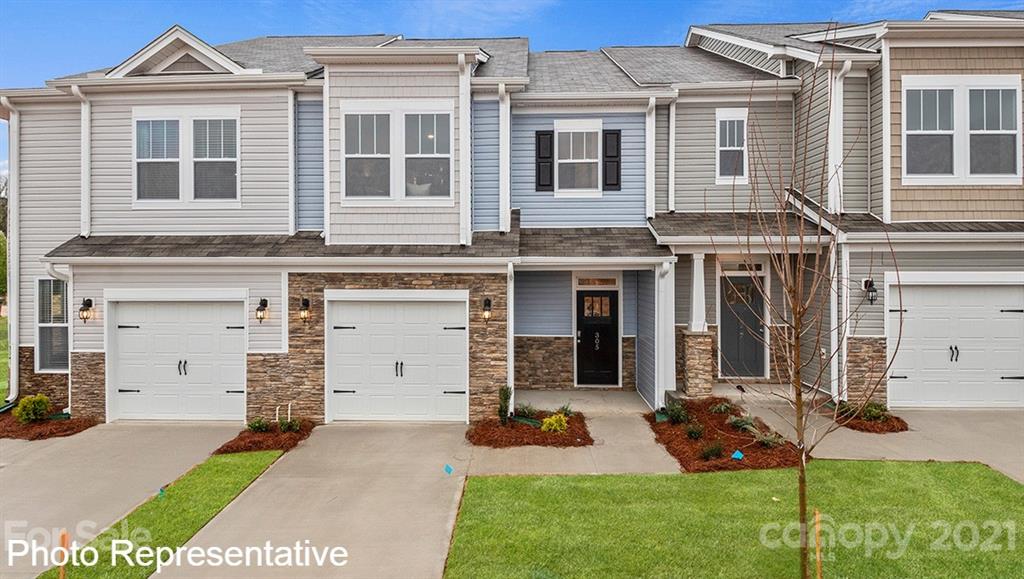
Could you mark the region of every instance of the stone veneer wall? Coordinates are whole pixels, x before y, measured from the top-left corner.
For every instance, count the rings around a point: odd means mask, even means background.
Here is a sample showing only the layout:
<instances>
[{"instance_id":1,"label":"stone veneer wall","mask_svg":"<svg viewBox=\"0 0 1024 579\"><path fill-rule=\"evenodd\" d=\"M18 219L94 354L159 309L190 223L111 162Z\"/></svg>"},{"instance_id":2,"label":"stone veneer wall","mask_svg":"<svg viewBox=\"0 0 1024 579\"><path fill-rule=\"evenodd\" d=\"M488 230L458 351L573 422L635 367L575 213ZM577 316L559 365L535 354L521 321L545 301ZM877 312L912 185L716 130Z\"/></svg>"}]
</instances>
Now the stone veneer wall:
<instances>
[{"instance_id":1,"label":"stone veneer wall","mask_svg":"<svg viewBox=\"0 0 1024 579\"><path fill-rule=\"evenodd\" d=\"M574 389L574 377L573 358L574 338L566 336L516 336L514 340L515 350L514 370L515 388L520 389Z\"/></svg>"},{"instance_id":2,"label":"stone veneer wall","mask_svg":"<svg viewBox=\"0 0 1024 579\"><path fill-rule=\"evenodd\" d=\"M106 393L105 358L105 352L71 352L71 376L70 380L71 388L71 412L73 416L83 416L92 417L102 421L106 419L105 413Z\"/></svg>"},{"instance_id":3,"label":"stone veneer wall","mask_svg":"<svg viewBox=\"0 0 1024 579\"><path fill-rule=\"evenodd\" d=\"M708 332L691 332L681 326L676 326L676 359L677 383L682 386L683 391L687 397L703 397L711 395L715 375L714 371L715 367L713 357L715 334Z\"/></svg>"},{"instance_id":4,"label":"stone veneer wall","mask_svg":"<svg viewBox=\"0 0 1024 579\"><path fill-rule=\"evenodd\" d=\"M848 344L846 365L847 395L848 400L852 402L861 402L868 398L884 403L887 395L885 375L887 360L886 346L887 342L885 337L863 337L849 336L847 340ZM869 391L877 385L877 389L873 393Z\"/></svg>"},{"instance_id":5,"label":"stone veneer wall","mask_svg":"<svg viewBox=\"0 0 1024 579\"><path fill-rule=\"evenodd\" d=\"M636 390L636 337L631 336L622 338L622 388L625 390Z\"/></svg>"},{"instance_id":6,"label":"stone veneer wall","mask_svg":"<svg viewBox=\"0 0 1024 579\"><path fill-rule=\"evenodd\" d=\"M19 398L29 395L44 394L49 397L53 408L58 412L68 406L68 374L35 373L34 347L29 347L19 347L19 393Z\"/></svg>"}]
</instances>

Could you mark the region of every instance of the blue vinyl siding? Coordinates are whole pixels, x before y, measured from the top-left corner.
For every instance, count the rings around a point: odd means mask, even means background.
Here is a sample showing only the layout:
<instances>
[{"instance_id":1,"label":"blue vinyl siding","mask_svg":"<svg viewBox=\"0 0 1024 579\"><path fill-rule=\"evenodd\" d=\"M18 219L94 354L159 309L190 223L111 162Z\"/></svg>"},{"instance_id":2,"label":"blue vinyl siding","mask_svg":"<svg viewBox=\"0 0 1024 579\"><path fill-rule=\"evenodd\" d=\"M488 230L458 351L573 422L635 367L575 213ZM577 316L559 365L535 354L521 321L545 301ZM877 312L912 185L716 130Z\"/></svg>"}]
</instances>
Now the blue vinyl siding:
<instances>
[{"instance_id":1,"label":"blue vinyl siding","mask_svg":"<svg viewBox=\"0 0 1024 579\"><path fill-rule=\"evenodd\" d=\"M635 336L637 331L637 280L638 272L634 271L624 271L622 274L622 326L623 336Z\"/></svg>"},{"instance_id":2,"label":"blue vinyl siding","mask_svg":"<svg viewBox=\"0 0 1024 579\"><path fill-rule=\"evenodd\" d=\"M523 271L515 273L514 286L514 332L517 335L572 336L572 272Z\"/></svg>"},{"instance_id":3,"label":"blue vinyl siding","mask_svg":"<svg viewBox=\"0 0 1024 579\"><path fill-rule=\"evenodd\" d=\"M296 207L297 228L301 230L322 230L324 213L323 196L323 101L296 101L296 137L295 177Z\"/></svg>"},{"instance_id":4,"label":"blue vinyl siding","mask_svg":"<svg viewBox=\"0 0 1024 579\"><path fill-rule=\"evenodd\" d=\"M511 120L511 207L521 209L521 225L525 227L632 226L646 225L645 186L645 118L644 113L611 113L600 115L560 114L513 114ZM541 130L553 130L555 119L585 119L598 117L603 120L603 128L607 130L618 129L622 131L622 187L620 191L603 191L601 198L578 198L556 197L554 192L537 192L535 186L535 132Z\"/></svg>"},{"instance_id":5,"label":"blue vinyl siding","mask_svg":"<svg viewBox=\"0 0 1024 579\"><path fill-rule=\"evenodd\" d=\"M637 273L637 338L636 342L637 360L637 390L646 401L653 407L655 406L656 378L656 368L655 348L656 340L655 275L654 271L642 271Z\"/></svg>"},{"instance_id":6,"label":"blue vinyl siding","mask_svg":"<svg viewBox=\"0 0 1024 579\"><path fill-rule=\"evenodd\" d=\"M472 118L472 184L473 188L472 213L472 223L474 231L496 230L500 227L499 212L499 109L497 101L483 101L475 100L472 104L471 114Z\"/></svg>"}]
</instances>

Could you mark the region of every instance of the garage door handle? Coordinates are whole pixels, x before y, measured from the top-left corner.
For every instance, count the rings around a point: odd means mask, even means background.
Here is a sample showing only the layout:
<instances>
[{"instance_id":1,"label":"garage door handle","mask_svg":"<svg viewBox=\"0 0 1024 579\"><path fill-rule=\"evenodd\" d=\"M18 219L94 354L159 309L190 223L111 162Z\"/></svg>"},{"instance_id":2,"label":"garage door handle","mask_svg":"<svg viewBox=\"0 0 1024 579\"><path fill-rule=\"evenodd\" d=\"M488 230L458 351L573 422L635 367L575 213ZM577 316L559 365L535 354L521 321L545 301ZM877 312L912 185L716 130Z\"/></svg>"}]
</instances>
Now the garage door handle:
<instances>
[{"instance_id":1,"label":"garage door handle","mask_svg":"<svg viewBox=\"0 0 1024 579\"><path fill-rule=\"evenodd\" d=\"M356 390L333 390L333 393L338 394L352 394L356 393Z\"/></svg>"},{"instance_id":2,"label":"garage door handle","mask_svg":"<svg viewBox=\"0 0 1024 579\"><path fill-rule=\"evenodd\" d=\"M178 363L178 370L179 376L182 375L182 360L179 360Z\"/></svg>"},{"instance_id":3,"label":"garage door handle","mask_svg":"<svg viewBox=\"0 0 1024 579\"><path fill-rule=\"evenodd\" d=\"M230 394L244 394L244 390L226 390L225 393Z\"/></svg>"},{"instance_id":4,"label":"garage door handle","mask_svg":"<svg viewBox=\"0 0 1024 579\"><path fill-rule=\"evenodd\" d=\"M187 360L184 360L184 364L183 367L184 371L184 375L188 376L187 365Z\"/></svg>"},{"instance_id":5,"label":"garage door handle","mask_svg":"<svg viewBox=\"0 0 1024 579\"><path fill-rule=\"evenodd\" d=\"M138 329L141 327L138 325L122 325L120 324L116 327L119 329Z\"/></svg>"},{"instance_id":6,"label":"garage door handle","mask_svg":"<svg viewBox=\"0 0 1024 579\"><path fill-rule=\"evenodd\" d=\"M404 377L404 361L402 362L400 362L399 369L399 375L400 377Z\"/></svg>"},{"instance_id":7,"label":"garage door handle","mask_svg":"<svg viewBox=\"0 0 1024 579\"><path fill-rule=\"evenodd\" d=\"M889 379L908 379L908 376L907 376L891 375L893 376L889 376Z\"/></svg>"},{"instance_id":8,"label":"garage door handle","mask_svg":"<svg viewBox=\"0 0 1024 579\"><path fill-rule=\"evenodd\" d=\"M1001 309L1000 312L1003 313L1024 313L1024 309Z\"/></svg>"},{"instance_id":9,"label":"garage door handle","mask_svg":"<svg viewBox=\"0 0 1024 579\"><path fill-rule=\"evenodd\" d=\"M226 326L226 329L231 330L241 330L246 328L243 326Z\"/></svg>"},{"instance_id":10,"label":"garage door handle","mask_svg":"<svg viewBox=\"0 0 1024 579\"><path fill-rule=\"evenodd\" d=\"M399 374L399 363L397 360L395 363L395 376L397 377Z\"/></svg>"},{"instance_id":11,"label":"garage door handle","mask_svg":"<svg viewBox=\"0 0 1024 579\"><path fill-rule=\"evenodd\" d=\"M464 326L446 326L442 329L447 330L464 330L467 328Z\"/></svg>"},{"instance_id":12,"label":"garage door handle","mask_svg":"<svg viewBox=\"0 0 1024 579\"><path fill-rule=\"evenodd\" d=\"M142 390L136 389L118 389L119 394L120 393L140 393L141 391Z\"/></svg>"},{"instance_id":13,"label":"garage door handle","mask_svg":"<svg viewBox=\"0 0 1024 579\"><path fill-rule=\"evenodd\" d=\"M333 329L338 330L344 330L349 329L353 330L357 328L354 326L339 326L335 325L337 326L333 326Z\"/></svg>"},{"instance_id":14,"label":"garage door handle","mask_svg":"<svg viewBox=\"0 0 1024 579\"><path fill-rule=\"evenodd\" d=\"M1004 380L1024 380L1024 376L1002 376L1001 379Z\"/></svg>"},{"instance_id":15,"label":"garage door handle","mask_svg":"<svg viewBox=\"0 0 1024 579\"><path fill-rule=\"evenodd\" d=\"M447 394L466 394L466 390L453 391L455 390L447 390L442 393Z\"/></svg>"},{"instance_id":16,"label":"garage door handle","mask_svg":"<svg viewBox=\"0 0 1024 579\"><path fill-rule=\"evenodd\" d=\"M954 347L956 354L955 361L957 361L958 363L959 357L959 351L958 346L954 346Z\"/></svg>"},{"instance_id":17,"label":"garage door handle","mask_svg":"<svg viewBox=\"0 0 1024 579\"><path fill-rule=\"evenodd\" d=\"M948 361L953 362L954 360L954 351L953 346L949 346L950 354L950 360Z\"/></svg>"}]
</instances>

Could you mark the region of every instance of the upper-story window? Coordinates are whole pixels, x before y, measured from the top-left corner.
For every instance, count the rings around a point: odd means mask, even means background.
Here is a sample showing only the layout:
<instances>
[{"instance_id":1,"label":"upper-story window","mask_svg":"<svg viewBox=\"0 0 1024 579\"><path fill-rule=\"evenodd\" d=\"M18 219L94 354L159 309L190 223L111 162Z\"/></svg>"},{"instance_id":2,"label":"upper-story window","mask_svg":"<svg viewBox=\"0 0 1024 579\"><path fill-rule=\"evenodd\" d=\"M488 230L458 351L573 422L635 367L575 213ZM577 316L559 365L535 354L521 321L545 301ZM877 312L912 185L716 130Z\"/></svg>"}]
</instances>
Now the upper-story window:
<instances>
[{"instance_id":1,"label":"upper-story window","mask_svg":"<svg viewBox=\"0 0 1024 579\"><path fill-rule=\"evenodd\" d=\"M920 185L1021 184L1021 160L1020 75L1002 75L928 76L908 75L902 77L903 93L903 185Z\"/></svg>"},{"instance_id":2,"label":"upper-story window","mask_svg":"<svg viewBox=\"0 0 1024 579\"><path fill-rule=\"evenodd\" d=\"M135 149L133 202L136 208L165 207L169 204L201 204L205 207L215 206L236 207L240 201L240 143L239 126L240 108L236 106L172 106L168 107L146 106L133 108Z\"/></svg>"},{"instance_id":3,"label":"upper-story window","mask_svg":"<svg viewBox=\"0 0 1024 579\"><path fill-rule=\"evenodd\" d=\"M556 165L554 190L556 195L601 195L600 165L601 153L600 147L602 124L600 119L555 120L555 161Z\"/></svg>"},{"instance_id":4,"label":"upper-story window","mask_svg":"<svg viewBox=\"0 0 1024 579\"><path fill-rule=\"evenodd\" d=\"M747 108L721 108L716 110L716 184L744 184L748 183L747 166Z\"/></svg>"},{"instance_id":5,"label":"upper-story window","mask_svg":"<svg viewBox=\"0 0 1024 579\"><path fill-rule=\"evenodd\" d=\"M342 106L349 112L343 113L344 157L343 202L356 204L403 203L427 205L453 203L452 181L453 163L453 102L411 100L396 102L345 101Z\"/></svg>"}]
</instances>

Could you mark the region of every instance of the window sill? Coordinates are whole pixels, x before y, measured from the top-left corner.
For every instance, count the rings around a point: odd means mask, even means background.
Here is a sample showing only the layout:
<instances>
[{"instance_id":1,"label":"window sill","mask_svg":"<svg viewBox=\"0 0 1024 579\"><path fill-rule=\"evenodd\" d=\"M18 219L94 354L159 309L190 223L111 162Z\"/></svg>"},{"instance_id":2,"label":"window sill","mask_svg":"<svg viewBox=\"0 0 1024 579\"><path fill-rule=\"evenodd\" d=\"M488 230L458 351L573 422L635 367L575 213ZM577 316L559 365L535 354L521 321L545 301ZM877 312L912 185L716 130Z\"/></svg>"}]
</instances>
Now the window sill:
<instances>
[{"instance_id":1,"label":"window sill","mask_svg":"<svg viewBox=\"0 0 1024 579\"><path fill-rule=\"evenodd\" d=\"M49 369L35 368L33 373L38 374L50 374L65 375L69 374L69 369Z\"/></svg>"},{"instance_id":2,"label":"window sill","mask_svg":"<svg viewBox=\"0 0 1024 579\"><path fill-rule=\"evenodd\" d=\"M430 198L408 197L399 198L367 197L363 198L355 197L343 197L341 200L341 205L351 207L455 207L454 197L448 196L449 197Z\"/></svg>"},{"instance_id":3,"label":"window sill","mask_svg":"<svg viewBox=\"0 0 1024 579\"><path fill-rule=\"evenodd\" d=\"M188 210L197 208L210 209L241 209L241 200L211 200L198 199L186 201L184 200L139 200L137 199L132 202L132 210L155 210L184 209Z\"/></svg>"},{"instance_id":4,"label":"window sill","mask_svg":"<svg viewBox=\"0 0 1024 579\"><path fill-rule=\"evenodd\" d=\"M973 176L962 178L951 176L910 176L904 175L901 179L901 185L906 186L931 187L964 187L987 186L1019 186L1024 184L1024 180L1021 175L1009 175Z\"/></svg>"},{"instance_id":5,"label":"window sill","mask_svg":"<svg viewBox=\"0 0 1024 579\"><path fill-rule=\"evenodd\" d=\"M749 181L748 177L716 177L715 184L718 185L749 185Z\"/></svg>"},{"instance_id":6,"label":"window sill","mask_svg":"<svg viewBox=\"0 0 1024 579\"><path fill-rule=\"evenodd\" d=\"M554 190L554 197L565 198L579 198L583 199L596 198L600 198L604 195L602 190Z\"/></svg>"}]
</instances>

